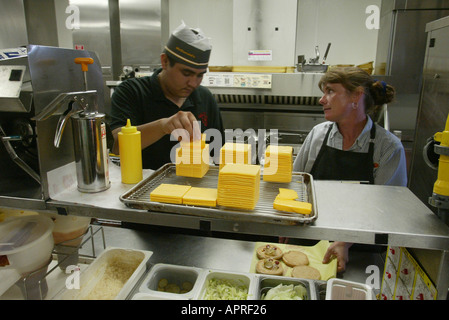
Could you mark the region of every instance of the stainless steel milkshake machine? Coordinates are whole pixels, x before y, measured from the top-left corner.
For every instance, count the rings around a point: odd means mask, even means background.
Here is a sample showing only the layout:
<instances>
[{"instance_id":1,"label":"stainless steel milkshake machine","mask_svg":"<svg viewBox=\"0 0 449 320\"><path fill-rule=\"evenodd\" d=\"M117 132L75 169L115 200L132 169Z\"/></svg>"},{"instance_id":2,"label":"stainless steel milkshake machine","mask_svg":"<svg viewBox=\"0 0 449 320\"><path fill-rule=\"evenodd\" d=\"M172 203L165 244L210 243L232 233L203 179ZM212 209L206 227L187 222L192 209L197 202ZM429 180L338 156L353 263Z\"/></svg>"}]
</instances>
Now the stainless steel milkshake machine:
<instances>
[{"instance_id":1,"label":"stainless steel milkshake machine","mask_svg":"<svg viewBox=\"0 0 449 320\"><path fill-rule=\"evenodd\" d=\"M19 189L26 193L27 185L34 185L43 200L51 198L51 194L77 181L78 190L85 192L97 192L109 188L108 161L104 107L104 85L100 63L95 53L88 51L34 45L30 45L25 48L18 48L21 54L0 58L0 163L0 191L8 193L8 188Z\"/></svg>"}]
</instances>

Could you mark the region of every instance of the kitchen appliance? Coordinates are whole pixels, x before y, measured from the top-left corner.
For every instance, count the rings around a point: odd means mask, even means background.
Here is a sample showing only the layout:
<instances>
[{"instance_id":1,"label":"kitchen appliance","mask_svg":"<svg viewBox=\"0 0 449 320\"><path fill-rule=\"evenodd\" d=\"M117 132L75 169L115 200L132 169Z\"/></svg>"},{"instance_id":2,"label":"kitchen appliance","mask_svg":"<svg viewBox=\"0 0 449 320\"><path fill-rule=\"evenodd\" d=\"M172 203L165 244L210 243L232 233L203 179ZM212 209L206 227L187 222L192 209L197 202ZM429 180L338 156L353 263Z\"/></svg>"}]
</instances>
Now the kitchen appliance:
<instances>
[{"instance_id":1,"label":"kitchen appliance","mask_svg":"<svg viewBox=\"0 0 449 320\"><path fill-rule=\"evenodd\" d=\"M93 63L93 58L75 58L74 63L81 64L84 77L84 83L85 91L65 93L61 93L40 112L33 120L42 121L47 119L58 110L62 107L66 109L59 119L56 130L54 142L54 147L59 148L66 123L71 119L73 133L77 180L78 184L78 190L82 192L97 192L106 190L110 187L108 163L108 157L106 137L106 130L105 115L97 112L97 106L96 102L97 94L96 90L88 91L87 77L88 65Z\"/></svg>"},{"instance_id":2,"label":"kitchen appliance","mask_svg":"<svg viewBox=\"0 0 449 320\"><path fill-rule=\"evenodd\" d=\"M68 103L71 108L78 110L85 108L84 113L104 111L104 101L103 97L104 87L100 64L96 54L92 52L36 45L31 45L22 48L3 50L8 53L0 58L0 134L2 143L0 143L0 164L3 168L0 173L0 183L6 192L14 196L42 199L49 199L51 194L59 191L68 184L77 182L74 146L76 139L72 134L73 121L59 121L61 115L67 116L67 105L58 107L58 103ZM84 75L73 60L80 57L90 58L94 61L86 75L90 91L86 91L84 85ZM57 124L66 128L57 148L54 143ZM41 119L37 121L37 115L42 116L45 108L52 103L52 115L47 115L46 120ZM53 173L64 166L63 174ZM79 102L73 101L76 95L80 98ZM81 95L86 99L83 103ZM96 118L94 123L99 123Z\"/></svg>"},{"instance_id":3,"label":"kitchen appliance","mask_svg":"<svg viewBox=\"0 0 449 320\"><path fill-rule=\"evenodd\" d=\"M409 182L409 187L434 213L447 222L448 214L447 194L444 188L435 193L434 188L435 182L447 180L447 171L444 165L447 158L447 126L449 87L449 65L448 61L449 41L449 16L429 23L426 27L427 37L427 47L425 56L421 92L416 124L415 140ZM439 194L444 198L439 199L435 194ZM434 134L442 129L439 135Z\"/></svg>"}]
</instances>

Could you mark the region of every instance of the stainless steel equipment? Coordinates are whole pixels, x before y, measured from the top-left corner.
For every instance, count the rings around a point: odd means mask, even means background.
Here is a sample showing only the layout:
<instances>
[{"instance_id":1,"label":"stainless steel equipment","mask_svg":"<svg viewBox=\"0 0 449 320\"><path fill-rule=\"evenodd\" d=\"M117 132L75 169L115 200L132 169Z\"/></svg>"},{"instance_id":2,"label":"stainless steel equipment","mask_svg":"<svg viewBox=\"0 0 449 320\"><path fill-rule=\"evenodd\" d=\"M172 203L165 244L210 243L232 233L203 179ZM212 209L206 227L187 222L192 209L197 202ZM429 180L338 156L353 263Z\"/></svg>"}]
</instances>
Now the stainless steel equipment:
<instances>
[{"instance_id":1,"label":"stainless steel equipment","mask_svg":"<svg viewBox=\"0 0 449 320\"><path fill-rule=\"evenodd\" d=\"M311 58L309 59L309 63L307 63L304 55L302 55L298 56L297 70L300 72L326 72L329 66L328 64L325 64L325 60L326 60L330 49L331 43L328 43L324 57L322 62L320 62L320 55L319 48L317 45L315 48L315 58Z\"/></svg>"},{"instance_id":2,"label":"stainless steel equipment","mask_svg":"<svg viewBox=\"0 0 449 320\"><path fill-rule=\"evenodd\" d=\"M44 111L45 107L61 98L60 94L84 92L84 82L83 75L78 66L73 62L75 58L81 57L92 58L94 62L86 76L91 89L96 92L95 97L92 93L87 102L93 109L85 109L89 111L103 110L104 104L103 96L104 92L104 87L100 64L95 54L91 52L43 46L31 45L16 51L21 53L0 60L1 77L2 88L0 92L0 121L2 141L0 145L0 163L3 168L0 173L0 180L5 190L14 194L25 185L33 187L21 192L19 196L46 199L50 198L50 192L57 192L57 184L68 183L76 178L75 167L69 165L75 161L74 148L74 142L71 131L72 124L68 122L66 132L60 142L59 148L54 146L55 133L59 117L67 110L57 107L53 114L44 121L36 121L32 119ZM53 181L59 175L52 175L51 172L64 166L68 166L60 177L61 181ZM4 87L15 88L14 95L8 94ZM70 107L76 109L80 105L71 102ZM93 97L98 100L92 102Z\"/></svg>"},{"instance_id":3,"label":"stainless steel equipment","mask_svg":"<svg viewBox=\"0 0 449 320\"><path fill-rule=\"evenodd\" d=\"M63 106L66 110L60 117L57 125L54 142L54 147L59 148L63 132L67 122L71 120L73 133L77 180L78 182L78 190L84 192L97 192L106 190L110 187L109 176L107 144L106 139L106 129L105 114L98 113L97 98L96 90L88 91L87 75L88 69L88 65L95 61L91 58L75 58L74 63L81 64L83 73L83 79L85 91L66 93L61 93L36 116L32 120L42 121L47 119L59 109Z\"/></svg>"},{"instance_id":4,"label":"stainless steel equipment","mask_svg":"<svg viewBox=\"0 0 449 320\"><path fill-rule=\"evenodd\" d=\"M73 45L82 45L88 50L95 51L102 63L103 73L106 78L118 80L124 66L128 66L137 72L148 67L160 64L160 54L162 50L161 35L161 0L141 0L129 1L107 0L98 0L94 2L89 2L78 0L69 0L70 4L80 9L80 29L73 29Z\"/></svg>"},{"instance_id":5,"label":"stainless steel equipment","mask_svg":"<svg viewBox=\"0 0 449 320\"><path fill-rule=\"evenodd\" d=\"M449 58L448 54L449 50L449 16L427 24L426 31L428 33L427 44L423 73L423 80L417 118L414 149L411 167L409 188L438 215L439 209L446 209L443 207L435 206L436 202L427 200L432 196L433 185L437 179L438 159L438 154L444 153L444 149L437 153L437 156L432 160L428 153L429 139L432 141L436 132L444 130L449 108L448 102L449 96ZM427 166L429 162L435 165ZM441 199L439 203L443 204ZM446 220L447 217L441 217Z\"/></svg>"}]
</instances>

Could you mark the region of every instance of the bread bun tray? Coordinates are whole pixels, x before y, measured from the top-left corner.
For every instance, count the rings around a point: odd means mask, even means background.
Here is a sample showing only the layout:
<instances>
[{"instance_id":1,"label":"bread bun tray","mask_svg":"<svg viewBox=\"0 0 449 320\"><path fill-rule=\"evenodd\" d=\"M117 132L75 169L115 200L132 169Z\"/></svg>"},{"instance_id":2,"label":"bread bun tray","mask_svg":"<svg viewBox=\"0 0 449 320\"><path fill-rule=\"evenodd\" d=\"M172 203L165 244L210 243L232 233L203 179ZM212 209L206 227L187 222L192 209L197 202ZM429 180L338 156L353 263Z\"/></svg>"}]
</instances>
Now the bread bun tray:
<instances>
[{"instance_id":1,"label":"bread bun tray","mask_svg":"<svg viewBox=\"0 0 449 320\"><path fill-rule=\"evenodd\" d=\"M176 164L169 163L152 173L148 178L144 179L129 190L120 196L120 200L128 207L158 212L174 213L188 215L243 221L293 225L309 224L317 219L318 215L314 185L313 177L308 173L292 172L292 179L290 183L283 183L267 182L263 180L263 171L261 171L260 190L259 200L256 206L253 210L244 210L225 207L221 206L213 207L205 207L164 203L150 201L150 193L162 183L172 184L187 185L194 187L211 188L217 188L219 167L211 165L209 170L203 178L198 178L179 176L176 175ZM279 192L279 188L286 188L295 190L298 194L300 201L308 202L312 204L312 213L308 215L282 212L273 208L273 203L275 198Z\"/></svg>"}]
</instances>

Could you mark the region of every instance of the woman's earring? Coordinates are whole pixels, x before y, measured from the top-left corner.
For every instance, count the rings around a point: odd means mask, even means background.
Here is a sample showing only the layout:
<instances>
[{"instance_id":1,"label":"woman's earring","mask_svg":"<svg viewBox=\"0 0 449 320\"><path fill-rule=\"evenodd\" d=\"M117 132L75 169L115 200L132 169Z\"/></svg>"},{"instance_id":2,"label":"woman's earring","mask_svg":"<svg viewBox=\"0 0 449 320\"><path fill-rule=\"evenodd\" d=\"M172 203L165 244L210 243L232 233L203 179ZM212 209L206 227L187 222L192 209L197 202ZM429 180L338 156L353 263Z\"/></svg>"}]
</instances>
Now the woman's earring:
<instances>
[{"instance_id":1,"label":"woman's earring","mask_svg":"<svg viewBox=\"0 0 449 320\"><path fill-rule=\"evenodd\" d=\"M356 103L352 103L352 107L354 110L358 108L356 107L358 107Z\"/></svg>"}]
</instances>

